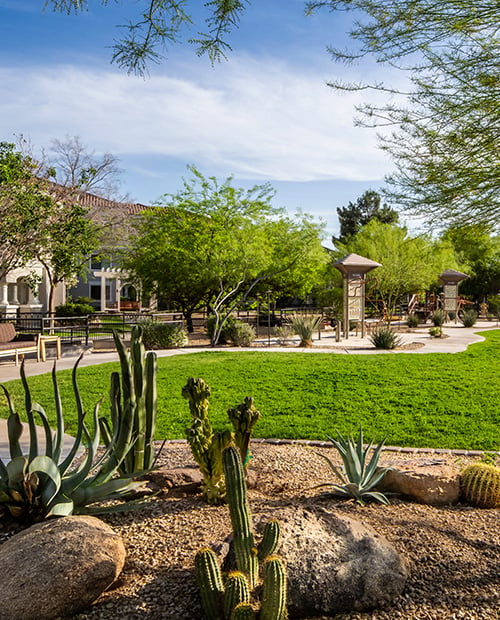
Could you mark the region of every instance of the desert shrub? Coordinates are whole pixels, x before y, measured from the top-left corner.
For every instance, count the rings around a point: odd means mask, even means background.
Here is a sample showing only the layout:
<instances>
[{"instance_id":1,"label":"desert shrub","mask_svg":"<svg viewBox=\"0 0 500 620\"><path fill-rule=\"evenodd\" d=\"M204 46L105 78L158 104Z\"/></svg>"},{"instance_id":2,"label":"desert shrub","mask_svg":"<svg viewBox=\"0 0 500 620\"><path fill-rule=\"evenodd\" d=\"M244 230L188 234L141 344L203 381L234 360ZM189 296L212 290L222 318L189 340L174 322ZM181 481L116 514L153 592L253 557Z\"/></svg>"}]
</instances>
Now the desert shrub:
<instances>
[{"instance_id":1,"label":"desert shrub","mask_svg":"<svg viewBox=\"0 0 500 620\"><path fill-rule=\"evenodd\" d=\"M156 322L152 321L145 321L141 323L143 338L144 347L149 350L162 349L169 349L184 347L188 341L186 333L183 327L177 324Z\"/></svg>"},{"instance_id":2,"label":"desert shrub","mask_svg":"<svg viewBox=\"0 0 500 620\"><path fill-rule=\"evenodd\" d=\"M419 317L415 314L409 314L406 322L408 327L413 328L417 328L420 323L420 321Z\"/></svg>"},{"instance_id":3,"label":"desert shrub","mask_svg":"<svg viewBox=\"0 0 500 620\"><path fill-rule=\"evenodd\" d=\"M370 340L374 346L378 349L394 349L401 345L402 343L401 337L390 329L390 328L386 326L384 327L380 327L374 331L374 333L370 336Z\"/></svg>"},{"instance_id":4,"label":"desert shrub","mask_svg":"<svg viewBox=\"0 0 500 620\"><path fill-rule=\"evenodd\" d=\"M478 316L476 311L471 309L469 310L465 310L462 315L461 319L460 319L464 327L470 327L474 326L477 320Z\"/></svg>"},{"instance_id":5,"label":"desert shrub","mask_svg":"<svg viewBox=\"0 0 500 620\"><path fill-rule=\"evenodd\" d=\"M438 309L433 312L431 316L431 320L434 326L437 327L442 327L446 321L447 317L447 313L443 310L442 309Z\"/></svg>"},{"instance_id":6,"label":"desert shrub","mask_svg":"<svg viewBox=\"0 0 500 620\"><path fill-rule=\"evenodd\" d=\"M285 324L274 328L274 334L277 340L279 345L284 345L292 339L293 333L292 329L290 325Z\"/></svg>"},{"instance_id":7,"label":"desert shrub","mask_svg":"<svg viewBox=\"0 0 500 620\"><path fill-rule=\"evenodd\" d=\"M231 339L231 333L233 329L234 325L236 321L235 317L230 315L226 319L223 326L218 339L218 344L228 344ZM207 334L210 340L212 340L214 334L216 322L216 316L209 316L207 323Z\"/></svg>"},{"instance_id":8,"label":"desert shrub","mask_svg":"<svg viewBox=\"0 0 500 620\"><path fill-rule=\"evenodd\" d=\"M439 326L429 327L429 333L431 337L435 338L439 338L443 336L442 328Z\"/></svg>"},{"instance_id":9,"label":"desert shrub","mask_svg":"<svg viewBox=\"0 0 500 620\"><path fill-rule=\"evenodd\" d=\"M243 347L251 345L254 340L256 336L255 330L252 326L247 323L236 320L229 333L229 340L236 346Z\"/></svg>"}]
</instances>

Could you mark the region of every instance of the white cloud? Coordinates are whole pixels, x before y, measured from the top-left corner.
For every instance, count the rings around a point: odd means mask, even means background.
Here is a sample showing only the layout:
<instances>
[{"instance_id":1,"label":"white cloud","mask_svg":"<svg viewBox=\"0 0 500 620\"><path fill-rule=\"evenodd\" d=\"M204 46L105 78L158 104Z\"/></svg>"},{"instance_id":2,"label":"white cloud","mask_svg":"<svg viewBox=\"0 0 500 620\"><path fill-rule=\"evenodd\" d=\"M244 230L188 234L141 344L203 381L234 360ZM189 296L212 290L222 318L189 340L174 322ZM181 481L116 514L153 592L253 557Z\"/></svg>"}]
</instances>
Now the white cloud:
<instances>
[{"instance_id":1,"label":"white cloud","mask_svg":"<svg viewBox=\"0 0 500 620\"><path fill-rule=\"evenodd\" d=\"M12 134L24 133L38 146L47 146L52 139L78 134L85 144L99 152L108 150L114 154L167 156L210 167L211 173L223 175L232 174L240 178L292 181L341 179L357 181L382 177L388 169L388 162L377 148L374 132L353 127L354 104L360 100L358 94L339 95L325 85L328 76L316 72L300 73L277 61L260 62L240 56L213 70L205 64L169 67L170 75L155 75L147 80L137 79L109 69L103 70L67 66L0 68L0 78L4 94L0 101L0 139L11 139Z\"/></svg>"}]
</instances>

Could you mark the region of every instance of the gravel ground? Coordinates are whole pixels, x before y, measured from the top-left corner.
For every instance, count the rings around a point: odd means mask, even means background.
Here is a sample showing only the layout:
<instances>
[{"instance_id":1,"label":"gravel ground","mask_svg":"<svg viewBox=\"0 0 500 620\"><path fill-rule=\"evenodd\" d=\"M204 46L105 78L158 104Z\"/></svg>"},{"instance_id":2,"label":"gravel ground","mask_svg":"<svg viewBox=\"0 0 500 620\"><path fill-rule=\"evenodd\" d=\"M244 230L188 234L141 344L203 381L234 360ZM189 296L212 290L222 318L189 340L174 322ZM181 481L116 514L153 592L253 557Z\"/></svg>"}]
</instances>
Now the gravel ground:
<instances>
[{"instance_id":1,"label":"gravel ground","mask_svg":"<svg viewBox=\"0 0 500 620\"><path fill-rule=\"evenodd\" d=\"M312 487L332 479L328 466L315 452L322 451L333 457L336 451L326 448L313 448L297 445L252 444L252 470L257 474L257 486L249 492L253 513L258 514L259 508L284 502L327 506L371 526L386 537L410 561L411 573L404 592L392 607L367 613L349 613L336 616L340 620L391 619L439 620L500 620L500 510L477 510L465 505L441 508L396 500L389 506L375 505L364 507L328 498ZM159 494L147 507L132 512L110 515L104 518L124 537L128 556L120 580L87 611L74 617L80 620L116 619L201 620L202 615L192 568L195 552L203 546L221 542L231 530L226 506L207 506L197 494L180 492ZM396 454L388 452L382 454L383 465L394 465L408 459L449 462L461 467L472 460L467 457L415 454ZM180 443L167 445L161 461L170 467L194 465L187 445Z\"/></svg>"}]
</instances>

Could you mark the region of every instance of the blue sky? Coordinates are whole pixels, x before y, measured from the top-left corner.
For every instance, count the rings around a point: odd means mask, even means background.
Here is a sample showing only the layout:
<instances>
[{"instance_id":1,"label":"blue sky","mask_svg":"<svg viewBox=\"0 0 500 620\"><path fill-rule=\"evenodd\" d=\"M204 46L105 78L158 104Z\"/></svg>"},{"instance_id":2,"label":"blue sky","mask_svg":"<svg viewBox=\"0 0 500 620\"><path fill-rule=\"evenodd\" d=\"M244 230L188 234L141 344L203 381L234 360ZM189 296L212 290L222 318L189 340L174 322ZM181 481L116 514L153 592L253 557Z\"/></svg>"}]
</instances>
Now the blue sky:
<instances>
[{"instance_id":1,"label":"blue sky","mask_svg":"<svg viewBox=\"0 0 500 620\"><path fill-rule=\"evenodd\" d=\"M140 1L111 2L104 8L98 0L89 0L90 11L72 17L43 10L44 0L0 0L0 140L14 141L21 133L37 147L49 148L52 140L76 135L95 154L110 152L118 157L123 171L121 191L133 200L147 204L180 188L187 164L195 164L205 175L234 176L235 184L247 187L268 181L278 191L274 203L293 213L300 209L326 221L328 236L337 231L336 208L353 201L367 189L379 189L392 164L376 146L375 131L354 127L354 105L362 100L359 94L340 94L325 85L328 79L343 78L366 78L381 70L367 62L355 67L343 67L332 62L326 50L328 44L340 47L348 44L349 15L324 12L305 18L302 0L254 0L230 39L233 49L228 61L212 67L207 57L198 58L188 43L167 50L167 60L151 67L148 79L131 76L110 63L112 41L121 35L115 26L126 22L140 7ZM183 37L197 36L196 26Z\"/></svg>"}]
</instances>

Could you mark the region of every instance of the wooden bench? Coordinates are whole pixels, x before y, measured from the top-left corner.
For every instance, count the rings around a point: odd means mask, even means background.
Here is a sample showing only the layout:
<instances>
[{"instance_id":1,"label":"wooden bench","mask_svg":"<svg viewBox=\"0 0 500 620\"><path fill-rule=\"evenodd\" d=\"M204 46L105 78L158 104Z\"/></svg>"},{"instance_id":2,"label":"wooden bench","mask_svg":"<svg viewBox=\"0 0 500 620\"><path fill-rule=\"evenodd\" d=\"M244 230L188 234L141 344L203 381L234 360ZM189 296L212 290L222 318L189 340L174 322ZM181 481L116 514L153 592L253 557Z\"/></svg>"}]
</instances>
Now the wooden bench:
<instances>
[{"instance_id":1,"label":"wooden bench","mask_svg":"<svg viewBox=\"0 0 500 620\"><path fill-rule=\"evenodd\" d=\"M17 334L14 325L11 323L0 323L0 357L14 356L16 365L17 367L19 364L19 356L29 353L36 353L37 361L40 361L40 340L36 335L34 340L15 340Z\"/></svg>"}]
</instances>

